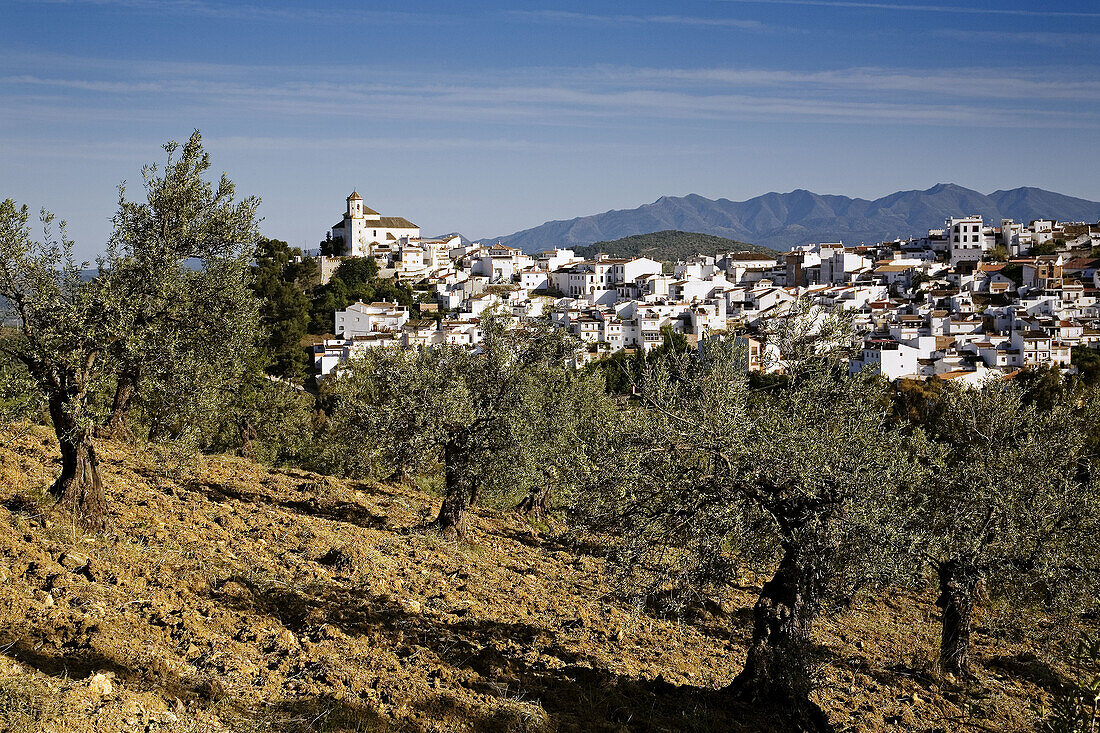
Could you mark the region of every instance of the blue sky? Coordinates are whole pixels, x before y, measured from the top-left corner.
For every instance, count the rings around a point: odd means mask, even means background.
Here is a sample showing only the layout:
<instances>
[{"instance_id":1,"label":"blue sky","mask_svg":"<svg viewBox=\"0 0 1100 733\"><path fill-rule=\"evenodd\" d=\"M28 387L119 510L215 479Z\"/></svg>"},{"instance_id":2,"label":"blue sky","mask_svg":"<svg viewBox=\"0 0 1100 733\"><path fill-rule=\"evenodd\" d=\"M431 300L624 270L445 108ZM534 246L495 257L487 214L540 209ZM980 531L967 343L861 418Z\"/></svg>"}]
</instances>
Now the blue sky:
<instances>
[{"instance_id":1,"label":"blue sky","mask_svg":"<svg viewBox=\"0 0 1100 733\"><path fill-rule=\"evenodd\" d=\"M241 192L262 196L263 233L312 247L339 217L352 187L383 214L407 216L432 235L457 230L471 237L501 235L541 223L691 193L737 200L793 188L867 197L949 181L984 191L1029 184L1100 201L1100 6L1093 0L850 0L697 0L686 2L429 2L359 3L197 0L0 0L0 196L51 209L66 220L85 258L103 249L119 181L139 182L141 164L162 159L161 143L202 130L216 170L226 170Z\"/></svg>"}]
</instances>

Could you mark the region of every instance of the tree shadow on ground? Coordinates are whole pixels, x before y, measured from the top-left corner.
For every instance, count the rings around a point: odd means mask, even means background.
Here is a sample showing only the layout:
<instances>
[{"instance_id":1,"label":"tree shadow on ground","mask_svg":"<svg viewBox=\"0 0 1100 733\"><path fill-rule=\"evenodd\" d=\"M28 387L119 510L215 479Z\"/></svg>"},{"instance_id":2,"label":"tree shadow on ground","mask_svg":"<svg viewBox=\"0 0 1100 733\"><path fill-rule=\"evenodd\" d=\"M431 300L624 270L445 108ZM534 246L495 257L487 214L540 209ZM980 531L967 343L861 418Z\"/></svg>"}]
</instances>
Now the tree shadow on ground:
<instances>
[{"instance_id":1,"label":"tree shadow on ground","mask_svg":"<svg viewBox=\"0 0 1100 733\"><path fill-rule=\"evenodd\" d=\"M373 707L359 700L337 700L327 695L303 699L278 701L258 708L228 697L219 681L213 677L189 679L163 670L137 669L88 648L63 648L54 653L44 651L31 639L23 638L4 645L5 655L24 665L56 679L83 680L97 673L108 673L134 690L153 691L168 700L175 698L186 703L197 702L219 705L221 717L237 730L312 733L343 731L365 732L398 730L387 724Z\"/></svg>"},{"instance_id":2,"label":"tree shadow on ground","mask_svg":"<svg viewBox=\"0 0 1100 733\"><path fill-rule=\"evenodd\" d=\"M1062 675L1049 664L1041 660L1033 652L1025 652L1012 655L1005 655L995 656L987 660L978 660L982 665L988 669L1006 672L1017 678L1023 679L1050 693L1057 693L1065 689L1069 683Z\"/></svg>"},{"instance_id":3,"label":"tree shadow on ground","mask_svg":"<svg viewBox=\"0 0 1100 733\"><path fill-rule=\"evenodd\" d=\"M123 663L111 656L98 651L86 644L65 643L59 647L45 646L28 637L24 637L6 646L6 655L20 663L50 677L59 679L84 680L97 673L107 673L137 690L155 691L168 699L176 698L185 702L197 701L214 702L222 697L222 688L215 678L208 677L189 678L160 669L139 669Z\"/></svg>"},{"instance_id":4,"label":"tree shadow on ground","mask_svg":"<svg viewBox=\"0 0 1100 733\"><path fill-rule=\"evenodd\" d=\"M303 500L283 500L258 492L246 492L228 485L210 482L192 482L187 487L220 505L230 500L245 503L257 503L280 508L299 515L352 524L363 528L383 530L394 529L385 515L374 514L358 503L345 501L326 501L313 497Z\"/></svg>"},{"instance_id":5,"label":"tree shadow on ground","mask_svg":"<svg viewBox=\"0 0 1100 733\"><path fill-rule=\"evenodd\" d=\"M347 636L369 636L374 644L388 643L398 657L411 663L426 652L435 658L422 663L477 673L447 682L487 697L539 705L558 730L671 730L684 731L741 730L764 731L781 729L762 712L732 701L724 691L615 674L582 652L568 651L555 641L558 630L529 624L462 618L461 609L434 609L412 614L385 596L373 596L326 581L298 589L281 586L262 587L248 578L234 576L214 584L210 595L214 601L272 617L297 634L311 634L322 624L331 625ZM538 730L520 727L514 711L471 709L457 711L479 730ZM444 689L421 706L430 714L452 714L464 704ZM248 589L249 596L223 597L218 589L232 581ZM522 658L522 651L536 648L554 660L528 662Z\"/></svg>"},{"instance_id":6,"label":"tree shadow on ground","mask_svg":"<svg viewBox=\"0 0 1100 733\"><path fill-rule=\"evenodd\" d=\"M503 522L496 532L499 536L509 539L532 549L544 552L564 552L580 558L585 557L596 559L603 559L607 557L607 547L598 543L584 540L567 532L550 534L544 534L508 526L507 522ZM521 518L520 514L513 514L513 518ZM502 521L507 517L501 516Z\"/></svg>"},{"instance_id":7,"label":"tree shadow on ground","mask_svg":"<svg viewBox=\"0 0 1100 733\"><path fill-rule=\"evenodd\" d=\"M114 660L93 651L71 646L54 654L49 652L29 638L22 638L3 646L6 650L5 655L48 676L67 679L82 680L97 672L105 672L128 678L133 676L133 671Z\"/></svg>"}]
</instances>

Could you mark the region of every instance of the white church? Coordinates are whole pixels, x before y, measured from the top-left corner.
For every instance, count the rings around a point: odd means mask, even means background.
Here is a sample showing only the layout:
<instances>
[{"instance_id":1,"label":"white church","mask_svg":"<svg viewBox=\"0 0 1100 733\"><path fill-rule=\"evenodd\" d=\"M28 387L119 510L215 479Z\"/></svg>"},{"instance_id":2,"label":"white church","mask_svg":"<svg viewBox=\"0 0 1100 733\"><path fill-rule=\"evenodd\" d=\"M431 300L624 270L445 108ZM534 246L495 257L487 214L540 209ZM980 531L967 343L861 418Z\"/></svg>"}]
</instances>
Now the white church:
<instances>
[{"instance_id":1,"label":"white church","mask_svg":"<svg viewBox=\"0 0 1100 733\"><path fill-rule=\"evenodd\" d=\"M404 217L384 216L364 205L362 197L354 190L347 199L347 209L342 220L331 228L332 239L342 239L344 243L344 254L359 257L375 255L379 249L388 250L399 247L401 243L420 239L420 228Z\"/></svg>"}]
</instances>

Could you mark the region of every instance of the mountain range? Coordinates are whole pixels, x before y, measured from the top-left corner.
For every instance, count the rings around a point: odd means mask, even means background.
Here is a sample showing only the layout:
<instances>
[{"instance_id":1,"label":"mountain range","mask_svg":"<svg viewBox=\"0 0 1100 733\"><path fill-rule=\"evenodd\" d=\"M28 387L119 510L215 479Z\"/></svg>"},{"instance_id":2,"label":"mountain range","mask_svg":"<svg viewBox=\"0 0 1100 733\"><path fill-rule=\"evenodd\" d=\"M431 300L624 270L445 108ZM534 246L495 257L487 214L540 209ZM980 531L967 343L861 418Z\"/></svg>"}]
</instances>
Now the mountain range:
<instances>
[{"instance_id":1,"label":"mountain range","mask_svg":"<svg viewBox=\"0 0 1100 733\"><path fill-rule=\"evenodd\" d=\"M628 210L613 210L594 215L550 222L505 236L483 240L501 243L530 252L557 247L573 247L665 230L674 230L712 234L784 251L795 245L816 242L840 242L855 244L924 235L928 229L942 227L946 217L979 214L996 226L1003 217L1025 222L1039 218L1092 222L1100 221L1100 203L1031 187L1024 187L984 194L955 184L942 183L925 190L900 191L875 200L833 195L821 195L805 190L765 194L739 203L723 198L713 200L694 193L683 197L663 196L652 203Z\"/></svg>"}]
</instances>

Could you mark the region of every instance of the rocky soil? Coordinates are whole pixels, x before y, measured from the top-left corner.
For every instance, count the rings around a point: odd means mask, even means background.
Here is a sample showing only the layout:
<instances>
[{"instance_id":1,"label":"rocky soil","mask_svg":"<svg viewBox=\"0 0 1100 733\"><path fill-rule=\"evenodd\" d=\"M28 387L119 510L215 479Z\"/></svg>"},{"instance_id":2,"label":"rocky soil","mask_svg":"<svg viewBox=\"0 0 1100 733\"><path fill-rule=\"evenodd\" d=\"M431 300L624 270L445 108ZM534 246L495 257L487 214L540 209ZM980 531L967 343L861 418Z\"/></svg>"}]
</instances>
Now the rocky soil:
<instances>
[{"instance_id":1,"label":"rocky soil","mask_svg":"<svg viewBox=\"0 0 1100 733\"><path fill-rule=\"evenodd\" d=\"M452 545L419 528L436 511L439 501L413 488L344 481L296 470L272 469L227 456L184 458L107 441L100 448L112 527L103 534L84 534L51 509L45 491L55 473L56 446L48 430L0 430L0 731L597 731L768 730L770 722L758 712L731 704L721 691L743 663L755 577L678 621L648 616L615 595L600 557L566 541L550 527L535 526L510 513L479 510L471 520L471 541ZM816 697L840 731L1029 730L1035 709L1058 679L1039 648L1026 646L1014 626L987 611L977 635L977 681L963 685L934 671L936 609L927 595L897 591L884 602L860 598L848 613L821 623L818 638L827 664ZM1053 643L1061 630L1045 630Z\"/></svg>"}]
</instances>

